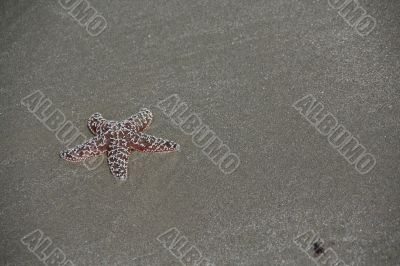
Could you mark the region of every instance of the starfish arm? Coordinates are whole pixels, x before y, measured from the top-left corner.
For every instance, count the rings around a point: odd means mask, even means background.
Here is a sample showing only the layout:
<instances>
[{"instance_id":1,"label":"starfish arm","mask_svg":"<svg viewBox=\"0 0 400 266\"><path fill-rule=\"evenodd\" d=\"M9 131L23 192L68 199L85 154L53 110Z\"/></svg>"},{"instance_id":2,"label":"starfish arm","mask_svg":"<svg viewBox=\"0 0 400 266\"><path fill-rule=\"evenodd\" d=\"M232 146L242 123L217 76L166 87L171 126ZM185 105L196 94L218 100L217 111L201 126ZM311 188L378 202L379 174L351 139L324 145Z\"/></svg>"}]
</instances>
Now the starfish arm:
<instances>
[{"instance_id":1,"label":"starfish arm","mask_svg":"<svg viewBox=\"0 0 400 266\"><path fill-rule=\"evenodd\" d=\"M139 134L134 134L134 136L129 140L128 144L129 148L133 150L137 150L143 152L167 152L178 151L180 148L179 144L169 140L161 138L159 138L149 135L141 133L137 133Z\"/></svg>"},{"instance_id":2,"label":"starfish arm","mask_svg":"<svg viewBox=\"0 0 400 266\"><path fill-rule=\"evenodd\" d=\"M98 133L101 129L101 128L107 121L108 120L104 119L100 113L97 112L92 115L89 118L87 123L88 127L93 134L94 134Z\"/></svg>"},{"instance_id":3,"label":"starfish arm","mask_svg":"<svg viewBox=\"0 0 400 266\"><path fill-rule=\"evenodd\" d=\"M127 146L118 144L118 139L114 140L112 140L110 144L110 148L107 153L108 160L108 164L111 172L113 176L120 180L126 180L128 176L128 160L130 153L130 152Z\"/></svg>"},{"instance_id":4,"label":"starfish arm","mask_svg":"<svg viewBox=\"0 0 400 266\"><path fill-rule=\"evenodd\" d=\"M142 108L139 112L127 119L123 122L125 126L126 127L136 132L141 132L151 125L151 121L152 123L153 116L152 112L148 109L146 108Z\"/></svg>"},{"instance_id":5,"label":"starfish arm","mask_svg":"<svg viewBox=\"0 0 400 266\"><path fill-rule=\"evenodd\" d=\"M84 160L90 157L103 154L107 151L107 142L105 138L106 137L99 136L95 136L84 143L77 146L73 148L65 150L60 153L61 158L66 159L64 160L75 162L79 162Z\"/></svg>"}]
</instances>

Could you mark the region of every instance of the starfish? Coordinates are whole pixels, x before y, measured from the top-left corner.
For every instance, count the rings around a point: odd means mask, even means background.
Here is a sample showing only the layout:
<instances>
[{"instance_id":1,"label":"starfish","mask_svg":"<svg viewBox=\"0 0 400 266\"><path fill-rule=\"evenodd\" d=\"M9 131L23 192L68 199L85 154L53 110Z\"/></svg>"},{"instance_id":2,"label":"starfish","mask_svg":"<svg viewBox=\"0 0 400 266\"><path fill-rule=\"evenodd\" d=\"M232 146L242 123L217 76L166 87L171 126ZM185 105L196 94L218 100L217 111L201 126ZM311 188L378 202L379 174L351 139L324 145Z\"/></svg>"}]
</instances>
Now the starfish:
<instances>
[{"instance_id":1,"label":"starfish","mask_svg":"<svg viewBox=\"0 0 400 266\"><path fill-rule=\"evenodd\" d=\"M179 151L180 145L172 141L156 137L142 133L145 129L149 127L153 119L153 115L149 109L142 108L138 113L121 122L104 119L100 113L94 113L88 120L88 126L90 130L95 136L84 143L70 149L65 150L60 153L61 158L73 162L79 162L91 157L106 154L108 158L108 164L111 172L117 179L126 180L128 176L128 160L129 156L133 151L146 152L166 152Z\"/></svg>"}]
</instances>

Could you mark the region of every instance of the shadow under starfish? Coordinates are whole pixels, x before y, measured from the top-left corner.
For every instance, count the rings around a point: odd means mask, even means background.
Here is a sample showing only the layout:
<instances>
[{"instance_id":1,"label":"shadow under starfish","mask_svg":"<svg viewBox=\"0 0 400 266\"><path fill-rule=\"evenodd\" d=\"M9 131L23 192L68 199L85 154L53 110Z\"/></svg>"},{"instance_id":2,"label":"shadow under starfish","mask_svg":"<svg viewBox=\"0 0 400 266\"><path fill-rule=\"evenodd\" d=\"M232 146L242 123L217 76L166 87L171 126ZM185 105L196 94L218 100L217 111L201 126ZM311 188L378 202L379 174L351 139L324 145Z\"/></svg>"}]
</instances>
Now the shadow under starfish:
<instances>
[{"instance_id":1,"label":"shadow under starfish","mask_svg":"<svg viewBox=\"0 0 400 266\"><path fill-rule=\"evenodd\" d=\"M111 173L117 178L121 180L126 180L128 176L128 159L132 151L149 152L166 152L179 151L180 147L178 143L165 139L156 137L142 133L145 129L149 127L153 119L153 115L150 110L143 108L136 114L121 122L104 119L100 113L93 114L88 120L88 126L90 130L95 136L84 143L73 148L65 150L60 153L61 158L73 162L79 162L91 157L106 154L108 158L108 163Z\"/></svg>"}]
</instances>

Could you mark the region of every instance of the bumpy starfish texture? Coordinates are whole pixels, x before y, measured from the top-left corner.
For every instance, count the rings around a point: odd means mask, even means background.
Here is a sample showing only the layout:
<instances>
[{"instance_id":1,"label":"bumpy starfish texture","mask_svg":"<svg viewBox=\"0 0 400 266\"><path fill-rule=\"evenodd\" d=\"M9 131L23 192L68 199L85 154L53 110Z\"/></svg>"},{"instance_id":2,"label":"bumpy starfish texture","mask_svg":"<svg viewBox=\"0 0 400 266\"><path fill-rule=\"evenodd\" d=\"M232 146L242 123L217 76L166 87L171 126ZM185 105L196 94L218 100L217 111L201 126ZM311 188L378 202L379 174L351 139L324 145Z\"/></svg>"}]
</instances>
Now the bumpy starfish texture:
<instances>
[{"instance_id":1,"label":"bumpy starfish texture","mask_svg":"<svg viewBox=\"0 0 400 266\"><path fill-rule=\"evenodd\" d=\"M73 148L61 152L60 156L67 161L78 162L82 161L90 157L99 155L106 154L108 158L108 162L111 173L117 178L122 180L126 180L128 176L128 160L129 156L133 151L146 152L170 152L179 150L179 144L172 141L156 137L142 133L145 129L149 127L153 119L153 115L150 110L143 108L136 114L121 122L108 120L104 119L100 113L93 114L88 120L88 126L90 130L95 136L84 143Z\"/></svg>"}]
</instances>

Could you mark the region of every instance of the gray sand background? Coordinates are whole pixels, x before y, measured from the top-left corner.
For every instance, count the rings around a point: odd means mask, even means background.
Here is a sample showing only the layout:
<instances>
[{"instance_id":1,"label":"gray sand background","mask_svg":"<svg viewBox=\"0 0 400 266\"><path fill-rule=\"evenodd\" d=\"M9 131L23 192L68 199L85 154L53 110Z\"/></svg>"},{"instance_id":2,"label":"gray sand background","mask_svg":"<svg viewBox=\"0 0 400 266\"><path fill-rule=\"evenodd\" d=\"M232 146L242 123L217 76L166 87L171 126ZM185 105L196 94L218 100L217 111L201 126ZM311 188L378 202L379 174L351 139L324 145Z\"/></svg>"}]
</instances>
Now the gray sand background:
<instances>
[{"instance_id":1,"label":"gray sand background","mask_svg":"<svg viewBox=\"0 0 400 266\"><path fill-rule=\"evenodd\" d=\"M311 230L320 235L347 265L400 265L399 92L399 1L359 0L360 4L378 23L369 36L361 37L325 0L315 1L286 0L274 1L117 1L89 0L90 4L107 20L107 27L100 35L93 37L56 1L2 0L0 4L0 136L0 205L0 265L44 265L19 239L38 228L76 265L183 265L155 238L174 226L206 257L216 265L314 265L313 260L292 241L298 235ZM131 155L128 181L122 184L115 182L105 161L95 170L61 160L57 154L66 147L21 103L21 99L39 89L81 132L90 137L85 121L93 112L100 112L108 119L123 120L144 107L150 107L156 118L147 133L177 141L183 147L180 153ZM361 175L292 107L292 103L311 93L376 157L376 166L370 173ZM193 144L191 136L184 134L155 104L175 93L240 157L241 165L227 176Z\"/></svg>"}]
</instances>

